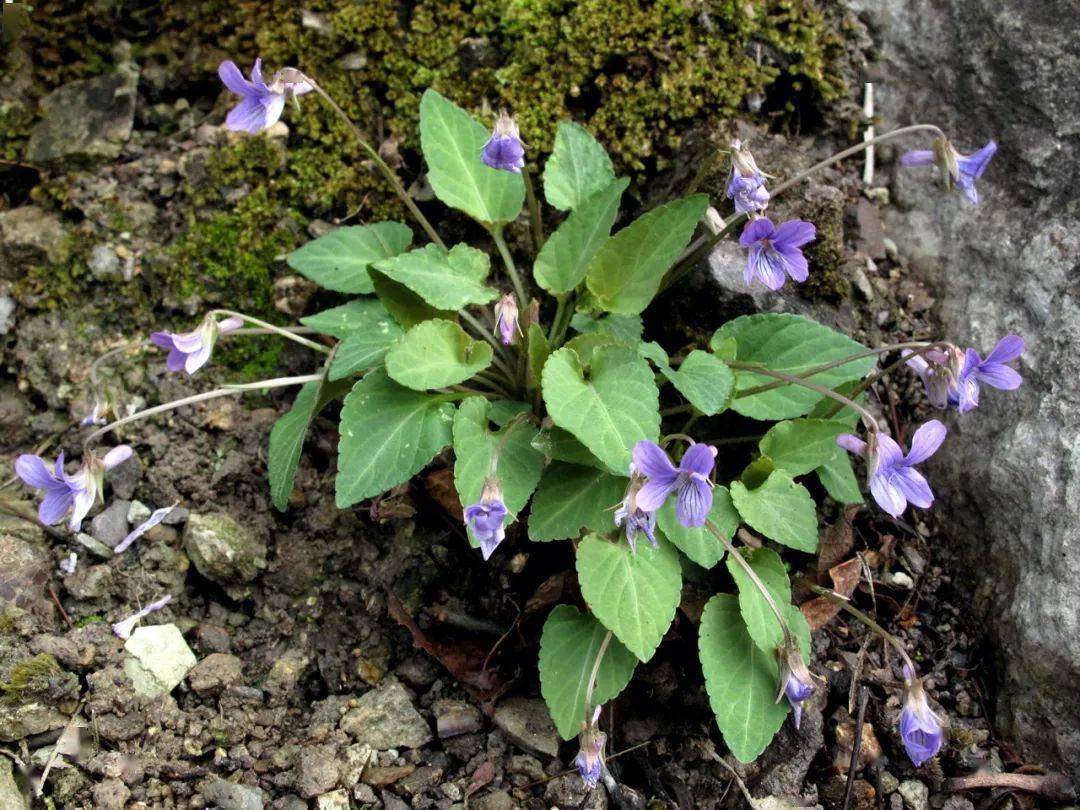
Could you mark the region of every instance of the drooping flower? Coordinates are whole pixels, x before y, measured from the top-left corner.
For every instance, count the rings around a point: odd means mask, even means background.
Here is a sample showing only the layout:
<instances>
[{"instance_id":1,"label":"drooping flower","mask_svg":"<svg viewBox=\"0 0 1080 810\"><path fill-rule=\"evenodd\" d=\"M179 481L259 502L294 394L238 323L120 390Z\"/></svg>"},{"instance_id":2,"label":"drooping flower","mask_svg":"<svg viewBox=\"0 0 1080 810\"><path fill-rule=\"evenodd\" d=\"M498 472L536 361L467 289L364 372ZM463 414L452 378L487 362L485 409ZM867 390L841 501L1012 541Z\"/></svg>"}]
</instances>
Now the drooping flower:
<instances>
[{"instance_id":1,"label":"drooping flower","mask_svg":"<svg viewBox=\"0 0 1080 810\"><path fill-rule=\"evenodd\" d=\"M606 734L599 730L598 723L602 707L597 705L588 723L582 723L582 729L579 735L579 752L575 759L575 764L586 785L591 789L596 787L602 774L603 764L603 749L606 742Z\"/></svg>"},{"instance_id":2,"label":"drooping flower","mask_svg":"<svg viewBox=\"0 0 1080 810\"><path fill-rule=\"evenodd\" d=\"M973 204L978 204L978 195L974 184L982 175L997 149L996 142L992 140L972 155L962 155L950 143L937 140L933 150L914 150L904 153L900 159L902 165L908 167L931 165L941 166L945 179L957 186Z\"/></svg>"},{"instance_id":3,"label":"drooping flower","mask_svg":"<svg viewBox=\"0 0 1080 810\"><path fill-rule=\"evenodd\" d=\"M644 533L654 548L659 546L655 537L656 513L643 510L638 502L637 495L645 484L645 477L632 470L631 479L623 499L614 514L615 527L624 528L627 541L632 551L636 552L636 541L639 533Z\"/></svg>"},{"instance_id":4,"label":"drooping flower","mask_svg":"<svg viewBox=\"0 0 1080 810\"><path fill-rule=\"evenodd\" d=\"M311 91L313 87L299 71L289 68L279 71L268 86L263 79L261 58L257 58L251 73L250 81L244 78L240 70L232 60L221 62L218 70L219 76L225 87L242 99L227 115L225 125L228 129L255 134L270 127L279 120L288 97L295 97Z\"/></svg>"},{"instance_id":5,"label":"drooping flower","mask_svg":"<svg viewBox=\"0 0 1080 810\"><path fill-rule=\"evenodd\" d=\"M131 531L114 549L114 554L119 555L125 551L140 537L152 528L161 523L179 504L179 500L171 505L154 511L150 516Z\"/></svg>"},{"instance_id":6,"label":"drooping flower","mask_svg":"<svg viewBox=\"0 0 1080 810\"><path fill-rule=\"evenodd\" d=\"M813 678L806 665L796 644L789 644L780 649L780 690L777 700L783 695L788 699L793 711L793 718L796 729L801 726L802 705L813 693Z\"/></svg>"},{"instance_id":7,"label":"drooping flower","mask_svg":"<svg viewBox=\"0 0 1080 810\"><path fill-rule=\"evenodd\" d=\"M521 329L519 323L519 311L516 299L513 294L507 293L500 298L494 309L496 320L495 329L504 345L511 345L516 334L521 334Z\"/></svg>"},{"instance_id":8,"label":"drooping flower","mask_svg":"<svg viewBox=\"0 0 1080 810\"><path fill-rule=\"evenodd\" d=\"M677 468L664 450L654 442L642 440L636 443L633 450L633 470L649 479L635 495L636 507L648 513L655 513L672 492L676 492L676 516L682 526L690 528L703 526L710 512L713 500L712 483L709 477L713 469L717 452L716 447L696 442L687 449Z\"/></svg>"},{"instance_id":9,"label":"drooping flower","mask_svg":"<svg viewBox=\"0 0 1080 810\"><path fill-rule=\"evenodd\" d=\"M816 239L816 230L814 224L801 220L790 220L775 227L770 219L762 217L747 222L740 237L740 245L749 250L744 279L749 286L755 277L773 291L783 287L788 277L798 283L805 281L808 275L808 263L800 247Z\"/></svg>"},{"instance_id":10,"label":"drooping flower","mask_svg":"<svg viewBox=\"0 0 1080 810\"><path fill-rule=\"evenodd\" d=\"M948 365L949 358L943 351L933 350L920 354L915 354L909 350L903 350L902 355L905 359L905 364L919 376L923 384L928 400L933 407L940 409L945 409L949 406L950 394L950 388L954 388Z\"/></svg>"},{"instance_id":11,"label":"drooping flower","mask_svg":"<svg viewBox=\"0 0 1080 810\"><path fill-rule=\"evenodd\" d=\"M917 429L912 438L910 451L905 455L902 449L891 437L881 434L877 436L875 448L869 448L867 443L850 434L842 434L837 439L837 444L852 453L868 457L871 494L881 508L894 517L900 517L908 503L921 508L930 508L934 498L925 477L913 467L926 460L935 453L945 439L947 431L944 425L937 420L929 420Z\"/></svg>"},{"instance_id":12,"label":"drooping flower","mask_svg":"<svg viewBox=\"0 0 1080 810\"><path fill-rule=\"evenodd\" d=\"M80 469L74 475L67 475L64 471L64 453L58 456L52 470L40 456L25 454L19 456L15 462L16 474L28 485L45 493L39 508L39 519L45 525L53 525L71 511L68 527L73 533L80 529L83 520L93 506L103 495L105 471L117 466L133 454L129 445L118 445L100 459L88 452Z\"/></svg>"},{"instance_id":13,"label":"drooping flower","mask_svg":"<svg viewBox=\"0 0 1080 810\"><path fill-rule=\"evenodd\" d=\"M726 196L733 201L736 213L741 214L754 214L764 212L771 196L765 187L766 177L758 168L750 151L738 139L732 143L732 175L727 187Z\"/></svg>"},{"instance_id":14,"label":"drooping flower","mask_svg":"<svg viewBox=\"0 0 1080 810\"><path fill-rule=\"evenodd\" d=\"M489 477L484 484L479 502L465 508L464 516L467 527L471 530L475 539L479 542L483 558L486 562L505 536L505 522L507 510L503 501L502 487L497 479Z\"/></svg>"},{"instance_id":15,"label":"drooping flower","mask_svg":"<svg viewBox=\"0 0 1080 810\"><path fill-rule=\"evenodd\" d=\"M102 425L106 423L104 415L108 408L108 405L99 399L95 399L94 404L90 413L80 421L80 426L91 426Z\"/></svg>"},{"instance_id":16,"label":"drooping flower","mask_svg":"<svg viewBox=\"0 0 1080 810\"><path fill-rule=\"evenodd\" d=\"M943 744L945 736L942 723L937 714L930 708L921 679L917 678L909 667L905 665L905 686L904 701L899 723L899 730L902 742L909 757L917 768L938 754Z\"/></svg>"},{"instance_id":17,"label":"drooping flower","mask_svg":"<svg viewBox=\"0 0 1080 810\"><path fill-rule=\"evenodd\" d=\"M516 173L520 173L525 164L524 157L525 147L520 138L519 129L511 117L506 112L500 112L495 124L492 134L481 150L480 159L486 165L492 168Z\"/></svg>"},{"instance_id":18,"label":"drooping flower","mask_svg":"<svg viewBox=\"0 0 1080 810\"><path fill-rule=\"evenodd\" d=\"M160 610L170 603L172 599L171 595L167 595L156 601L151 603L131 616L119 622L112 624L112 629L115 635L123 640L127 640L131 635L134 630L136 624L144 618L152 613Z\"/></svg>"},{"instance_id":19,"label":"drooping flower","mask_svg":"<svg viewBox=\"0 0 1080 810\"><path fill-rule=\"evenodd\" d=\"M160 347L169 351L166 361L166 366L169 371L184 371L190 376L208 362L214 346L219 336L239 329L243 324L242 318L229 317L219 322L211 316L206 318L198 329L187 333L153 332L150 337L151 342Z\"/></svg>"},{"instance_id":20,"label":"drooping flower","mask_svg":"<svg viewBox=\"0 0 1080 810\"><path fill-rule=\"evenodd\" d=\"M1022 384L1022 377L1018 372L1006 364L1019 358L1025 347L1023 339L1015 335L1009 335L1002 338L984 360L975 349L967 349L955 386L955 404L961 413L977 408L979 403L980 384L985 384L1000 390L1014 390Z\"/></svg>"}]
</instances>

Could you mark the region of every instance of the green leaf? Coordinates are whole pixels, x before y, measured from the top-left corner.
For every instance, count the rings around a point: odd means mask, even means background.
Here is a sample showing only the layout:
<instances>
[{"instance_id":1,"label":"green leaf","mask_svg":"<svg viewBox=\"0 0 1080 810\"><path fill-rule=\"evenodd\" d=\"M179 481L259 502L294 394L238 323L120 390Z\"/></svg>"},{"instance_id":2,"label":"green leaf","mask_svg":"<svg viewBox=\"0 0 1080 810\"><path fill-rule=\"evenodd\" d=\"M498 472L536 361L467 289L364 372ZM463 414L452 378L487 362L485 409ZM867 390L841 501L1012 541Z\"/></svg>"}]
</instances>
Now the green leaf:
<instances>
[{"instance_id":1,"label":"green leaf","mask_svg":"<svg viewBox=\"0 0 1080 810\"><path fill-rule=\"evenodd\" d=\"M749 634L759 649L768 654L774 654L784 641L783 630L766 600L737 560L728 558L727 567L738 588L740 610ZM740 552L764 584L778 607L787 616L794 607L791 603L791 590L790 581L782 558L768 547Z\"/></svg>"},{"instance_id":2,"label":"green leaf","mask_svg":"<svg viewBox=\"0 0 1080 810\"><path fill-rule=\"evenodd\" d=\"M376 367L382 364L388 350L403 333L397 323L385 311L382 317L369 323L365 328L356 330L345 336L338 346L329 371L329 380L338 380L351 376L360 371Z\"/></svg>"},{"instance_id":3,"label":"green leaf","mask_svg":"<svg viewBox=\"0 0 1080 810\"><path fill-rule=\"evenodd\" d=\"M507 436L505 428L494 433L489 427L492 406L484 397L468 397L460 403L454 419L453 440L455 455L454 478L462 507L479 502L484 482L489 473L493 454L506 438L499 456L497 474L503 486L503 501L512 522L525 506L540 480L544 463L544 457L530 445L537 432L536 428L527 422L515 422Z\"/></svg>"},{"instance_id":4,"label":"green leaf","mask_svg":"<svg viewBox=\"0 0 1080 810\"><path fill-rule=\"evenodd\" d=\"M812 554L817 550L818 536L815 504L808 491L801 485L795 483L789 473L782 470L774 470L762 485L754 489L749 489L740 481L732 481L731 486L731 495L733 503L744 521L752 528L767 537L789 547Z\"/></svg>"},{"instance_id":5,"label":"green leaf","mask_svg":"<svg viewBox=\"0 0 1080 810\"><path fill-rule=\"evenodd\" d=\"M553 422L571 433L614 472L622 475L629 468L632 447L639 439L657 440L659 433L659 395L650 366L632 350L616 346L602 346L595 350L587 379L577 354L571 349L564 347L549 357L543 371L543 396Z\"/></svg>"},{"instance_id":6,"label":"green leaf","mask_svg":"<svg viewBox=\"0 0 1080 810\"><path fill-rule=\"evenodd\" d=\"M301 324L319 333L342 340L354 332L367 330L371 325L385 319L387 312L378 299L370 298L352 300L345 304L300 319Z\"/></svg>"},{"instance_id":7,"label":"green leaf","mask_svg":"<svg viewBox=\"0 0 1080 810\"><path fill-rule=\"evenodd\" d=\"M550 459L580 465L593 467L606 472L607 466L595 456L570 433L558 427L551 427L541 432L532 445Z\"/></svg>"},{"instance_id":8,"label":"green leaf","mask_svg":"<svg viewBox=\"0 0 1080 810\"><path fill-rule=\"evenodd\" d=\"M582 596L600 622L612 632L641 661L649 661L671 623L680 600L682 580L678 554L672 546L660 537L657 549L646 543L640 543L635 554L625 542L611 543L596 535L588 535L578 547L577 568Z\"/></svg>"},{"instance_id":9,"label":"green leaf","mask_svg":"<svg viewBox=\"0 0 1080 810\"><path fill-rule=\"evenodd\" d=\"M389 258L407 250L412 240L412 232L406 225L395 222L382 222L369 225L341 227L307 243L286 258L290 267L324 288L342 293L369 294L374 290L368 274L368 267L377 261Z\"/></svg>"},{"instance_id":10,"label":"green leaf","mask_svg":"<svg viewBox=\"0 0 1080 810\"><path fill-rule=\"evenodd\" d=\"M847 337L820 324L798 315L769 313L739 317L723 325L713 336L712 343L716 344L733 337L737 344L737 361L757 363L772 370L797 376L816 366L864 351L864 347ZM736 395L731 408L741 414L758 420L777 420L797 417L810 412L822 397L818 393L797 385L787 385L761 393L740 397L738 393L757 386L774 383L775 379L739 369L736 373ZM875 367L876 357L866 357L815 375L809 381L827 388L834 388L844 382L861 378Z\"/></svg>"},{"instance_id":11,"label":"green leaf","mask_svg":"<svg viewBox=\"0 0 1080 810\"><path fill-rule=\"evenodd\" d=\"M586 719L585 700L589 681L607 629L593 618L568 605L558 605L552 611L545 622L540 643L539 668L542 694L560 736L565 740L575 737ZM636 658L616 639L612 637L600 662L591 699L594 705L601 705L618 696L630 681L637 663Z\"/></svg>"},{"instance_id":12,"label":"green leaf","mask_svg":"<svg viewBox=\"0 0 1080 810\"><path fill-rule=\"evenodd\" d=\"M559 462L555 462L545 471L532 503L528 524L529 538L536 543L566 539L576 539L585 529L597 532L614 530L614 509L622 500L628 480L595 468Z\"/></svg>"},{"instance_id":13,"label":"green leaf","mask_svg":"<svg viewBox=\"0 0 1080 810\"><path fill-rule=\"evenodd\" d=\"M682 526L675 516L675 498L669 498L657 513L657 523L665 537L693 562L707 569L712 568L724 557L725 551L724 546L706 527L690 528ZM732 538L741 521L740 516L733 506L728 488L718 484L713 491L713 504L709 518L728 539Z\"/></svg>"},{"instance_id":14,"label":"green leaf","mask_svg":"<svg viewBox=\"0 0 1080 810\"><path fill-rule=\"evenodd\" d=\"M493 350L489 344L472 338L456 323L434 318L416 325L395 342L386 354L385 363L387 372L392 379L408 388L423 390L445 387L463 382L490 365L493 358Z\"/></svg>"},{"instance_id":15,"label":"green leaf","mask_svg":"<svg viewBox=\"0 0 1080 810\"><path fill-rule=\"evenodd\" d=\"M770 457L777 468L786 470L793 476L808 473L831 460L839 449L835 438L851 429L843 423L829 420L800 418L775 424L759 442L759 449L761 453Z\"/></svg>"},{"instance_id":16,"label":"green leaf","mask_svg":"<svg viewBox=\"0 0 1080 810\"><path fill-rule=\"evenodd\" d=\"M693 350L683 361L677 371L671 367L666 352L655 342L640 344L639 353L653 361L659 370L691 405L706 415L715 415L727 407L734 384L734 376L728 367L714 355L701 350Z\"/></svg>"},{"instance_id":17,"label":"green leaf","mask_svg":"<svg viewBox=\"0 0 1080 810\"><path fill-rule=\"evenodd\" d=\"M830 496L839 503L848 504L856 504L863 503L863 498L858 481L855 475L850 458L847 452L838 447L838 452L828 461L816 470L817 474L822 485Z\"/></svg>"},{"instance_id":18,"label":"green leaf","mask_svg":"<svg viewBox=\"0 0 1080 810\"><path fill-rule=\"evenodd\" d=\"M617 233L603 245L590 266L586 278L589 290L593 293L603 309L616 313L635 314L643 311L659 290L664 274L675 263L690 240L708 205L708 196L694 195L661 206L645 214Z\"/></svg>"},{"instance_id":19,"label":"green leaf","mask_svg":"<svg viewBox=\"0 0 1080 810\"><path fill-rule=\"evenodd\" d=\"M601 144L595 140L591 134L579 125L568 121L559 123L552 153L546 164L543 179L545 196L549 204L560 210L576 209L600 191L610 185L615 178L612 162Z\"/></svg>"},{"instance_id":20,"label":"green leaf","mask_svg":"<svg viewBox=\"0 0 1080 810\"><path fill-rule=\"evenodd\" d=\"M376 293L381 304L400 326L406 329L433 318L441 318L445 320L455 320L457 316L455 311L438 309L430 305L422 298L403 284L393 280L373 267L368 270Z\"/></svg>"},{"instance_id":21,"label":"green leaf","mask_svg":"<svg viewBox=\"0 0 1080 810\"><path fill-rule=\"evenodd\" d=\"M383 370L377 369L355 384L342 406L336 490L336 505L344 509L406 481L428 464L437 453L451 442L454 406L445 396L425 394L401 386L389 378Z\"/></svg>"},{"instance_id":22,"label":"green leaf","mask_svg":"<svg viewBox=\"0 0 1080 810\"><path fill-rule=\"evenodd\" d=\"M488 254L461 243L448 251L430 244L375 265L376 270L405 286L420 296L429 306L448 311L458 310L469 304L484 305L498 297L498 291L483 284L491 268Z\"/></svg>"},{"instance_id":23,"label":"green leaf","mask_svg":"<svg viewBox=\"0 0 1080 810\"><path fill-rule=\"evenodd\" d=\"M550 345L541 327L535 323L530 323L527 332L527 369L530 387L539 388L541 383L542 371L550 352Z\"/></svg>"},{"instance_id":24,"label":"green leaf","mask_svg":"<svg viewBox=\"0 0 1080 810\"><path fill-rule=\"evenodd\" d=\"M776 701L779 674L776 656L765 653L754 643L747 631L736 597L729 594L716 594L706 604L699 629L699 655L710 703L725 742L736 758L742 762L750 762L763 752L783 723L789 709L787 701Z\"/></svg>"},{"instance_id":25,"label":"green leaf","mask_svg":"<svg viewBox=\"0 0 1080 810\"><path fill-rule=\"evenodd\" d=\"M520 174L490 168L480 161L481 150L491 135L486 128L474 120L463 110L433 90L427 89L420 102L420 130L422 150L428 166L428 179L436 196L447 205L462 211L481 223L488 224L513 221L523 207L524 185Z\"/></svg>"},{"instance_id":26,"label":"green leaf","mask_svg":"<svg viewBox=\"0 0 1080 810\"><path fill-rule=\"evenodd\" d=\"M577 287L584 279L591 262L608 238L618 212L621 196L630 181L621 177L582 204L552 233L541 249L535 260L533 272L537 284L549 292L556 295L568 293Z\"/></svg>"},{"instance_id":27,"label":"green leaf","mask_svg":"<svg viewBox=\"0 0 1080 810\"><path fill-rule=\"evenodd\" d=\"M640 341L643 333L643 323L640 315L607 314L602 317L596 318L587 313L578 312L571 318L571 327L580 334L596 334L609 336L617 342L628 343L636 343Z\"/></svg>"}]
</instances>

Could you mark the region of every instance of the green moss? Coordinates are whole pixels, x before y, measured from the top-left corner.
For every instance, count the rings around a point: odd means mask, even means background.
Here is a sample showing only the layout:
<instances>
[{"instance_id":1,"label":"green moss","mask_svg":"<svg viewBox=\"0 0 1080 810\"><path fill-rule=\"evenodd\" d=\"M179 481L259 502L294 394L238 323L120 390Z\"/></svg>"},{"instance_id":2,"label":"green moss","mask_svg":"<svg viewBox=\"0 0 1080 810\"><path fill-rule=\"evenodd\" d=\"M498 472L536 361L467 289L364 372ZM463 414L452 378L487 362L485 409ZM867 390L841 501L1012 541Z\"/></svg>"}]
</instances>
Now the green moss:
<instances>
[{"instance_id":1,"label":"green moss","mask_svg":"<svg viewBox=\"0 0 1080 810\"><path fill-rule=\"evenodd\" d=\"M96 614L92 614L78 620L76 623L76 628L82 628L92 624L101 623L106 620L103 616Z\"/></svg>"},{"instance_id":2,"label":"green moss","mask_svg":"<svg viewBox=\"0 0 1080 810\"><path fill-rule=\"evenodd\" d=\"M55 658L50 655L43 653L14 664L8 671L6 680L0 682L0 690L3 694L6 701L17 700L22 696L29 693L42 693L49 690L49 679L61 674L62 670Z\"/></svg>"}]
</instances>

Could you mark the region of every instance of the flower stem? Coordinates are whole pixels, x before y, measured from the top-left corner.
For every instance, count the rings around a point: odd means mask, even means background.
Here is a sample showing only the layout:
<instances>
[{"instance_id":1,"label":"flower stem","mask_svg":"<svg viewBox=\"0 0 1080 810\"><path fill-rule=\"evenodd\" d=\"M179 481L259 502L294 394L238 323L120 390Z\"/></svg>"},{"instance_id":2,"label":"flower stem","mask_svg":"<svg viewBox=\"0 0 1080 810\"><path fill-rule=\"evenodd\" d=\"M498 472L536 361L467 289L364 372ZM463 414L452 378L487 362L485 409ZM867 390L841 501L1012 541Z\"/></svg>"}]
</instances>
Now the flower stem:
<instances>
[{"instance_id":1,"label":"flower stem","mask_svg":"<svg viewBox=\"0 0 1080 810\"><path fill-rule=\"evenodd\" d=\"M791 645L793 641L793 636L786 618L775 601L771 593L749 563L734 545L716 526L711 520L706 520L705 526L721 543L729 554L743 569L769 606L780 626L783 633L785 647Z\"/></svg>"},{"instance_id":2,"label":"flower stem","mask_svg":"<svg viewBox=\"0 0 1080 810\"><path fill-rule=\"evenodd\" d=\"M368 143L364 135L345 112L319 84L309 76L304 76L312 87L341 119L390 184L395 193L402 201L433 243L445 249L445 244L429 221L420 210L404 188L396 174L379 154L377 150Z\"/></svg>"},{"instance_id":3,"label":"flower stem","mask_svg":"<svg viewBox=\"0 0 1080 810\"><path fill-rule=\"evenodd\" d=\"M551 351L556 350L563 343L566 333L569 328L575 310L574 301L574 293L572 292L559 299L561 311L557 308L549 337L549 346Z\"/></svg>"},{"instance_id":4,"label":"flower stem","mask_svg":"<svg viewBox=\"0 0 1080 810\"><path fill-rule=\"evenodd\" d=\"M598 650L590 675L587 685L584 702L585 716L586 722L590 722L593 710L592 699L602 660L613 636L612 632L609 630L604 637Z\"/></svg>"},{"instance_id":5,"label":"flower stem","mask_svg":"<svg viewBox=\"0 0 1080 810\"><path fill-rule=\"evenodd\" d=\"M933 343L914 350L908 357L902 357L863 380L849 393L852 399L856 398L878 381L890 374L913 357L923 355L943 344ZM836 402L822 417L828 419L835 415L843 406Z\"/></svg>"},{"instance_id":6,"label":"flower stem","mask_svg":"<svg viewBox=\"0 0 1080 810\"><path fill-rule=\"evenodd\" d=\"M913 673L917 671L915 666L900 640L894 635L885 630L882 626L862 611L854 607L849 600L834 591L803 579L801 581L812 591L820 595L858 620L896 649L905 663L910 667Z\"/></svg>"},{"instance_id":7,"label":"flower stem","mask_svg":"<svg viewBox=\"0 0 1080 810\"><path fill-rule=\"evenodd\" d=\"M534 248L538 255L545 241L541 210L535 192L528 165L521 168L521 175L524 182L527 204L530 214L530 219Z\"/></svg>"},{"instance_id":8,"label":"flower stem","mask_svg":"<svg viewBox=\"0 0 1080 810\"><path fill-rule=\"evenodd\" d=\"M299 385L323 379L323 374L315 374L258 381L253 383L228 385L221 388L155 406L117 420L89 434L84 441L84 448L89 448L93 441L103 435L125 425L154 415L174 410L180 407L251 390L258 390Z\"/></svg>"},{"instance_id":9,"label":"flower stem","mask_svg":"<svg viewBox=\"0 0 1080 810\"><path fill-rule=\"evenodd\" d=\"M239 318L258 327L266 330L270 333L277 334L300 344L306 347L325 354L329 354L331 350L322 344L304 338L287 328L281 327L243 313L226 309L216 309L211 311L209 315L222 315Z\"/></svg>"},{"instance_id":10,"label":"flower stem","mask_svg":"<svg viewBox=\"0 0 1080 810\"><path fill-rule=\"evenodd\" d=\"M504 348L489 330L474 316L465 309L460 309L458 314L480 337L488 342L494 349L493 362L496 367L505 377L505 381L514 387L515 374L505 360Z\"/></svg>"},{"instance_id":11,"label":"flower stem","mask_svg":"<svg viewBox=\"0 0 1080 810\"><path fill-rule=\"evenodd\" d=\"M513 284L518 301L519 312L525 312L528 304L528 299L522 281L504 238L503 234L504 226L500 224L493 227L491 233L493 239L502 258L508 274Z\"/></svg>"}]
</instances>

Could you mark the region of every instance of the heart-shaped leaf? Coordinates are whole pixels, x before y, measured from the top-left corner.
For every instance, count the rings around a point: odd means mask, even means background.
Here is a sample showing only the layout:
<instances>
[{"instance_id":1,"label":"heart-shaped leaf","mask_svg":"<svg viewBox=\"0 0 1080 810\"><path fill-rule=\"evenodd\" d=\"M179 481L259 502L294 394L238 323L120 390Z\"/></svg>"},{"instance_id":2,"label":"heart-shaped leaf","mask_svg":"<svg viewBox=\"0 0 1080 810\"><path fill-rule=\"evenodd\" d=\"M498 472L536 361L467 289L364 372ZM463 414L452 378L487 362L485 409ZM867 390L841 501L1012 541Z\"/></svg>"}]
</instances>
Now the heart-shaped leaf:
<instances>
[{"instance_id":1,"label":"heart-shaped leaf","mask_svg":"<svg viewBox=\"0 0 1080 810\"><path fill-rule=\"evenodd\" d=\"M407 250L412 240L412 232L406 225L395 222L381 222L368 225L341 227L307 243L286 258L290 267L326 289L344 293L367 294L374 290L367 271L372 263L389 258Z\"/></svg>"},{"instance_id":2,"label":"heart-shaped leaf","mask_svg":"<svg viewBox=\"0 0 1080 810\"><path fill-rule=\"evenodd\" d=\"M669 498L657 513L657 522L665 537L691 560L704 568L712 568L724 557L725 549L719 540L705 527L688 528L681 525L675 514L675 498ZM728 539L732 538L741 521L738 513L733 506L728 488L718 484L713 490L713 504L708 518Z\"/></svg>"},{"instance_id":3,"label":"heart-shaped leaf","mask_svg":"<svg viewBox=\"0 0 1080 810\"><path fill-rule=\"evenodd\" d=\"M416 325L396 341L386 354L385 361L387 372L397 383L416 390L425 390L445 387L463 382L490 365L493 358L493 350L488 343L474 339L455 323L439 319L432 319Z\"/></svg>"},{"instance_id":4,"label":"heart-shaped leaf","mask_svg":"<svg viewBox=\"0 0 1080 810\"><path fill-rule=\"evenodd\" d=\"M545 472L533 501L528 523L529 536L532 541L539 542L577 538L584 529L601 532L613 529L614 508L622 499L628 482L626 478L617 477L608 472L591 467L555 462Z\"/></svg>"},{"instance_id":5,"label":"heart-shaped leaf","mask_svg":"<svg viewBox=\"0 0 1080 810\"><path fill-rule=\"evenodd\" d=\"M809 493L802 485L795 483L789 474L782 470L774 470L760 486L750 490L742 481L732 481L731 486L732 500L741 517L750 527L771 539L795 549L809 553L816 552L818 540L816 510L814 502Z\"/></svg>"},{"instance_id":6,"label":"heart-shaped leaf","mask_svg":"<svg viewBox=\"0 0 1080 810\"><path fill-rule=\"evenodd\" d=\"M543 179L545 196L551 205L564 211L579 207L596 194L610 185L615 178L612 162L601 144L586 130L578 124L566 121L559 123L552 152L546 164Z\"/></svg>"},{"instance_id":7,"label":"heart-shaped leaf","mask_svg":"<svg viewBox=\"0 0 1080 810\"><path fill-rule=\"evenodd\" d=\"M498 291L483 284L490 270L490 260L486 253L464 244L456 245L448 251L430 244L422 248L405 253L375 265L375 269L419 295L427 304L440 310L455 311L469 304L480 305L489 303L498 297Z\"/></svg>"}]
</instances>

